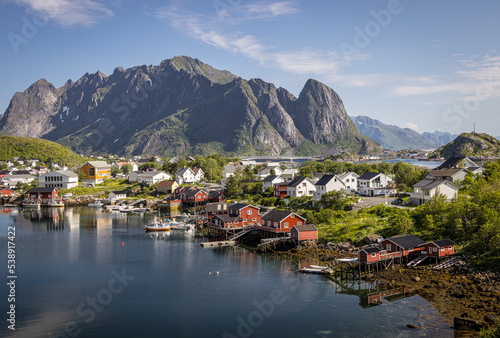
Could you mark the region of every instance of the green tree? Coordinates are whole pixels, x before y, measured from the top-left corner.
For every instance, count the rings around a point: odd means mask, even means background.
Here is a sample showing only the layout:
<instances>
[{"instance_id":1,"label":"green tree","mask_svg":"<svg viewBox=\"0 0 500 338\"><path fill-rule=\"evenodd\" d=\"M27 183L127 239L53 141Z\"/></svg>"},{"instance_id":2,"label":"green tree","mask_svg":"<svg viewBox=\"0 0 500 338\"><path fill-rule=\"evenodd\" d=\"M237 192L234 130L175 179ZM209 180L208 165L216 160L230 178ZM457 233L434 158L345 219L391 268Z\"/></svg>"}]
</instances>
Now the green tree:
<instances>
[{"instance_id":1,"label":"green tree","mask_svg":"<svg viewBox=\"0 0 500 338\"><path fill-rule=\"evenodd\" d=\"M240 191L239 182L236 176L237 175L233 175L228 178L226 186L224 193L228 198L233 198L239 195Z\"/></svg>"},{"instance_id":2,"label":"green tree","mask_svg":"<svg viewBox=\"0 0 500 338\"><path fill-rule=\"evenodd\" d=\"M78 174L78 182L80 182L80 183L84 181L86 178L86 174L82 171L80 171L76 174Z\"/></svg>"},{"instance_id":3,"label":"green tree","mask_svg":"<svg viewBox=\"0 0 500 338\"><path fill-rule=\"evenodd\" d=\"M350 203L350 201L347 197L344 190L333 190L322 195L320 200L317 205L321 208L326 208L336 210L345 210Z\"/></svg>"},{"instance_id":4,"label":"green tree","mask_svg":"<svg viewBox=\"0 0 500 338\"><path fill-rule=\"evenodd\" d=\"M127 175L131 172L133 171L133 166L130 164L123 164L121 168L124 174Z\"/></svg>"}]
</instances>

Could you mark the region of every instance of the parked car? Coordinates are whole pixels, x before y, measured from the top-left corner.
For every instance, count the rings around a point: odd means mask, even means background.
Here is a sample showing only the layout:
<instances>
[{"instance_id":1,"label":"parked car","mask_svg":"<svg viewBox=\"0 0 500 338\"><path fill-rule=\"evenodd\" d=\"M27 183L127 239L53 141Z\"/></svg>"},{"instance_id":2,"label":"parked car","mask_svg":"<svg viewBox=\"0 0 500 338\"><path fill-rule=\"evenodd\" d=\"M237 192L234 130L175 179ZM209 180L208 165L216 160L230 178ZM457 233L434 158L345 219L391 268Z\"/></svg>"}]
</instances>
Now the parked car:
<instances>
[{"instance_id":1,"label":"parked car","mask_svg":"<svg viewBox=\"0 0 500 338\"><path fill-rule=\"evenodd\" d=\"M72 193L67 193L62 196L64 197L69 197L73 196Z\"/></svg>"}]
</instances>

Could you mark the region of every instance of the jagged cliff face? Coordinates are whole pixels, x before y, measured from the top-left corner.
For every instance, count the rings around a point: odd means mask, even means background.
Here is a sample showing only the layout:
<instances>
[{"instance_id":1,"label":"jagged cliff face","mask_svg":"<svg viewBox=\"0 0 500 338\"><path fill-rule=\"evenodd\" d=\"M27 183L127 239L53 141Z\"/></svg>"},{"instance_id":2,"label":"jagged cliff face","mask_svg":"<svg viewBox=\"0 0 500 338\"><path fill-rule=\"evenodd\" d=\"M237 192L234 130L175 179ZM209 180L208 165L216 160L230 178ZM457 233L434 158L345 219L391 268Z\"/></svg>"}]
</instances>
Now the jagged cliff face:
<instances>
[{"instance_id":1,"label":"jagged cliff face","mask_svg":"<svg viewBox=\"0 0 500 338\"><path fill-rule=\"evenodd\" d=\"M352 151L368 151L378 148L375 143L362 135L351 122L338 95L331 89L315 80L308 80L298 99L284 89L258 79L244 80L226 71L217 70L195 59L180 56L164 61L159 66L139 66L128 69L117 68L108 76L99 71L94 74L86 74L75 82L70 80L62 87L57 89L45 80L39 80L24 92L15 94L8 109L0 120L0 134L39 137L58 142L82 153L157 154L171 155L181 153L204 154L213 152L239 154L260 154L278 155L285 150L298 148L307 141L332 147L322 147L323 152L343 150ZM339 140L348 139L339 148Z\"/></svg>"}]
</instances>

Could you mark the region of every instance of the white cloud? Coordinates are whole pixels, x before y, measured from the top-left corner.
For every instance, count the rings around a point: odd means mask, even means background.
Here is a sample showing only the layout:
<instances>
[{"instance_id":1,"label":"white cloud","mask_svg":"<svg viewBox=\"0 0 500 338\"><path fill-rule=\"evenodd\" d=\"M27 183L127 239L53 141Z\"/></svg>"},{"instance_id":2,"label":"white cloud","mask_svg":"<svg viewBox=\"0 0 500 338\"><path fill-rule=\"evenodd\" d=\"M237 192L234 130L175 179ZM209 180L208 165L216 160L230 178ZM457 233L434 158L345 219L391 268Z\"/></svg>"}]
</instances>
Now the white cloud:
<instances>
[{"instance_id":1,"label":"white cloud","mask_svg":"<svg viewBox=\"0 0 500 338\"><path fill-rule=\"evenodd\" d=\"M411 129L415 131L418 131L419 129L418 125L411 122L406 122L406 123L405 127Z\"/></svg>"},{"instance_id":2,"label":"white cloud","mask_svg":"<svg viewBox=\"0 0 500 338\"><path fill-rule=\"evenodd\" d=\"M257 61L261 64L268 67L277 67L285 71L297 74L309 74L322 77L326 79L340 81L348 85L363 86L383 77L376 75L361 76L340 75L338 70L356 61L363 60L369 57L365 54L356 55L356 59L344 56L335 51L324 51L305 48L294 50L275 51L273 47L264 45L258 38L252 35L246 35L240 32L222 33L221 29L223 23L215 17L198 14L183 10L176 6L171 6L160 9L156 14L157 18L165 20L172 26L182 31L191 38L196 39L213 46L235 54L239 54ZM250 13L267 13L266 17L276 16L295 13L297 10L292 3L288 2L269 3L259 3L243 6ZM264 17L256 15L260 18Z\"/></svg>"},{"instance_id":3,"label":"white cloud","mask_svg":"<svg viewBox=\"0 0 500 338\"><path fill-rule=\"evenodd\" d=\"M278 2L272 3L262 2L258 2L244 6L243 7L244 11L248 13L248 18L260 19L263 18L270 18L287 15L297 14L299 11L295 4L291 2Z\"/></svg>"},{"instance_id":4,"label":"white cloud","mask_svg":"<svg viewBox=\"0 0 500 338\"><path fill-rule=\"evenodd\" d=\"M49 19L54 21L60 25L66 27L81 25L87 27L95 25L99 20L105 17L109 17L113 15L113 11L112 11L100 3L90 0L10 0L8 1L16 4L16 5L28 8L31 11L47 15Z\"/></svg>"},{"instance_id":5,"label":"white cloud","mask_svg":"<svg viewBox=\"0 0 500 338\"><path fill-rule=\"evenodd\" d=\"M410 96L435 94L448 92L458 94L462 96L467 95L475 96L479 100L483 100L492 97L500 97L500 56L485 55L478 60L473 59L465 60L456 60L463 68L454 73L447 81L441 77L422 77L422 79L426 79L424 83L419 84L415 83L411 85L402 85L392 88L391 93L392 96ZM407 78L406 83L411 83L411 80Z\"/></svg>"}]
</instances>

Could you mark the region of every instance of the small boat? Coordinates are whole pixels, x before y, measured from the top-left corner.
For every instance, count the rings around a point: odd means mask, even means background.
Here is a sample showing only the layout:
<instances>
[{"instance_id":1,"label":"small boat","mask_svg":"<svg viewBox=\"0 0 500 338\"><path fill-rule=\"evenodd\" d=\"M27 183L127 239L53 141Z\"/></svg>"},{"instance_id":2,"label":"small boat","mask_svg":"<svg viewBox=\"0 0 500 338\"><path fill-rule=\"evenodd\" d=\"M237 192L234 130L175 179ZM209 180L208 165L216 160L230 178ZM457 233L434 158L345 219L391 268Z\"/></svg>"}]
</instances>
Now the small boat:
<instances>
[{"instance_id":1,"label":"small boat","mask_svg":"<svg viewBox=\"0 0 500 338\"><path fill-rule=\"evenodd\" d=\"M178 225L171 225L171 229L174 230L181 230L186 231L193 230L194 228L192 225L188 224L179 223Z\"/></svg>"},{"instance_id":2,"label":"small boat","mask_svg":"<svg viewBox=\"0 0 500 338\"><path fill-rule=\"evenodd\" d=\"M182 213L181 215L176 216L176 220L178 221L187 222L185 221L189 220L190 216L187 214L186 213Z\"/></svg>"},{"instance_id":3,"label":"small boat","mask_svg":"<svg viewBox=\"0 0 500 338\"><path fill-rule=\"evenodd\" d=\"M92 203L88 204L88 207L91 208L100 208L104 206L104 204L98 200L95 200L94 203Z\"/></svg>"},{"instance_id":4,"label":"small boat","mask_svg":"<svg viewBox=\"0 0 500 338\"><path fill-rule=\"evenodd\" d=\"M64 202L56 200L50 200L47 204L46 206L49 207L65 207Z\"/></svg>"},{"instance_id":5,"label":"small boat","mask_svg":"<svg viewBox=\"0 0 500 338\"><path fill-rule=\"evenodd\" d=\"M22 207L27 208L40 208L41 204L42 203L38 200L27 200L22 203Z\"/></svg>"},{"instance_id":6,"label":"small boat","mask_svg":"<svg viewBox=\"0 0 500 338\"><path fill-rule=\"evenodd\" d=\"M145 226L144 227L145 231L170 231L170 225L169 223L163 222L160 220L154 220L149 224Z\"/></svg>"}]
</instances>

